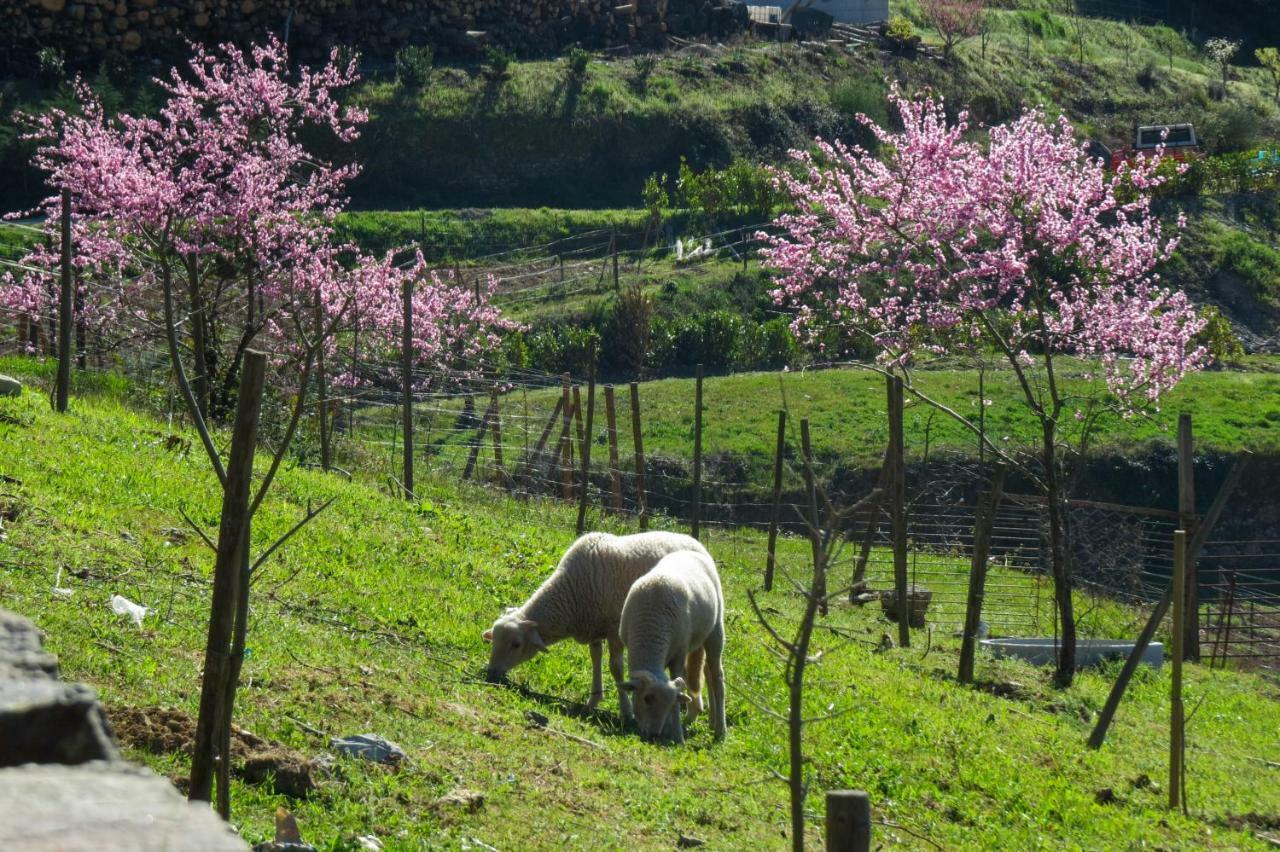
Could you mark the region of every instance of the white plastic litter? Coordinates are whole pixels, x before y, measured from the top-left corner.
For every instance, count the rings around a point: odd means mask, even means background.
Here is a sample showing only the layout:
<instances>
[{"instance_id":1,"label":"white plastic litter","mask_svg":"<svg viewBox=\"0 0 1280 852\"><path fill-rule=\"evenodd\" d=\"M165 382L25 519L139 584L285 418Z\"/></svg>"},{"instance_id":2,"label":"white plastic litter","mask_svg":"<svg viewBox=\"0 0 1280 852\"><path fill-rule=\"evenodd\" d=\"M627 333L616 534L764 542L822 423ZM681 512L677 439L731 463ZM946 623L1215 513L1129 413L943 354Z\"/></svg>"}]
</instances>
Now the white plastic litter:
<instances>
[{"instance_id":1,"label":"white plastic litter","mask_svg":"<svg viewBox=\"0 0 1280 852\"><path fill-rule=\"evenodd\" d=\"M141 627L143 619L149 611L148 607L137 604L118 594L111 597L111 605L114 612L121 615L127 615L133 620L136 626Z\"/></svg>"},{"instance_id":2,"label":"white plastic litter","mask_svg":"<svg viewBox=\"0 0 1280 852\"><path fill-rule=\"evenodd\" d=\"M53 595L62 598L69 598L74 594L72 589L60 586L60 582L61 574L63 569L60 567L55 578L55 582L51 591Z\"/></svg>"},{"instance_id":3,"label":"white plastic litter","mask_svg":"<svg viewBox=\"0 0 1280 852\"><path fill-rule=\"evenodd\" d=\"M407 755L399 745L375 734L364 734L330 739L330 746L339 753L381 763L395 764L404 759Z\"/></svg>"}]
</instances>

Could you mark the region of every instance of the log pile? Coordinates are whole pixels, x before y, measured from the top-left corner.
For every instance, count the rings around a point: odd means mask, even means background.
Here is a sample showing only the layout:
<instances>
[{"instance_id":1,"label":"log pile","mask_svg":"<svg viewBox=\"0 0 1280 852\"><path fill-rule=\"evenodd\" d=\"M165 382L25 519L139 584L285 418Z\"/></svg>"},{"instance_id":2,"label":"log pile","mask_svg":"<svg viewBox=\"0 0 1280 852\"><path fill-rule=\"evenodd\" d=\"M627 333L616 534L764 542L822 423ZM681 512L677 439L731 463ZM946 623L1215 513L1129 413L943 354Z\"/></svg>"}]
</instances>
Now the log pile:
<instances>
[{"instance_id":1,"label":"log pile","mask_svg":"<svg viewBox=\"0 0 1280 852\"><path fill-rule=\"evenodd\" d=\"M184 52L188 40L206 43L260 39L267 33L285 36L298 59L315 60L338 44L349 45L372 57L388 58L406 44L430 44L445 52L465 51L491 39L522 52L544 52L576 43L595 48L635 43L659 47L668 35L721 37L746 28L746 8L737 0L171 0L0 0L0 65L17 69L27 65L42 47L60 49L71 65L85 67L112 56L171 58Z\"/></svg>"}]
</instances>

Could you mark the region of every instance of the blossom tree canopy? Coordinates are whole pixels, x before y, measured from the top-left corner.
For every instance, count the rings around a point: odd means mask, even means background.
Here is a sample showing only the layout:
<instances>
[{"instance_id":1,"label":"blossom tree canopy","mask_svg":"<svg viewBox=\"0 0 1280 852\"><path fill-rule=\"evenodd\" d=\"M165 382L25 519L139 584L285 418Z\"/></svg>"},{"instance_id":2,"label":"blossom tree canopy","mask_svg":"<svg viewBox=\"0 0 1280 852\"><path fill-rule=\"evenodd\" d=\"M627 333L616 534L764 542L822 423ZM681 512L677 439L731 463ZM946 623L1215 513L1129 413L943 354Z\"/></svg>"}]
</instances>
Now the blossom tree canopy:
<instances>
[{"instance_id":1,"label":"blossom tree canopy","mask_svg":"<svg viewBox=\"0 0 1280 852\"><path fill-rule=\"evenodd\" d=\"M824 345L833 330L845 338L865 334L885 369L906 368L920 352L994 351L1007 362L1041 428L1036 454L1021 459L993 445L976 425L907 384L914 394L975 429L986 446L1033 477L1045 495L1055 599L1061 632L1056 678L1069 686L1075 673L1076 630L1058 445L1062 417L1072 401L1056 378L1055 357L1063 352L1101 361L1109 390L1127 413L1154 402L1207 357L1193 339L1204 324L1184 294L1161 287L1155 269L1176 247L1150 209L1149 191L1160 184L1158 156L1108 174L1102 161L1089 158L1065 117L1051 123L1040 109L1027 111L1016 122L989 130L986 146L967 138L967 113L948 125L942 101L926 96L906 99L895 87L890 95L901 117L902 131L881 129L862 116L885 152L882 160L861 148L818 141L816 154L797 151L798 175L777 172L778 185L789 194L799 211L778 218L779 235L766 236L765 263L779 274L775 299L796 309L795 329Z\"/></svg>"},{"instance_id":2,"label":"blossom tree canopy","mask_svg":"<svg viewBox=\"0 0 1280 852\"><path fill-rule=\"evenodd\" d=\"M829 323L870 336L885 365L907 365L920 350L942 353L970 338L987 340L1016 366L1030 366L1033 350L1075 354L1102 360L1110 390L1130 407L1154 400L1205 361L1206 352L1192 341L1203 325L1185 294L1162 287L1155 269L1176 247L1151 211L1148 191L1159 184L1158 158L1142 160L1109 175L1101 161L1088 158L1065 117L1051 123L1040 110L1030 110L1008 126L991 128L986 146L967 138L967 113L949 126L942 102L931 97L905 98L895 89L891 97L901 116L903 131L884 130L860 115L882 145L883 160L859 147L818 141L816 153L794 152L803 170L796 176L780 171L776 179L800 209L777 220L782 234L768 238L765 260L779 275L775 299L798 308L796 330L812 339Z\"/></svg>"}]
</instances>

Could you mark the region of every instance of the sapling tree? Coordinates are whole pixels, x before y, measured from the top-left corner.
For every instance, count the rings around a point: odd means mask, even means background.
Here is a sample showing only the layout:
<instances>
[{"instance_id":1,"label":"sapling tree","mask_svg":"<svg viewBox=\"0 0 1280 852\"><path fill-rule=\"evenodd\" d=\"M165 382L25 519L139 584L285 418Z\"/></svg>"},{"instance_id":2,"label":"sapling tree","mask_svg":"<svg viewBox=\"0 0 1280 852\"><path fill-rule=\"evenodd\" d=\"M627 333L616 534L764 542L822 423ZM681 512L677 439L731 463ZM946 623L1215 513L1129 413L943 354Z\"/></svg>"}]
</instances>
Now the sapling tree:
<instances>
[{"instance_id":1,"label":"sapling tree","mask_svg":"<svg viewBox=\"0 0 1280 852\"><path fill-rule=\"evenodd\" d=\"M987 13L985 0L921 0L921 11L925 19L943 38L943 58L950 58L956 46L964 41L984 33L988 24L986 17Z\"/></svg>"},{"instance_id":2,"label":"sapling tree","mask_svg":"<svg viewBox=\"0 0 1280 852\"><path fill-rule=\"evenodd\" d=\"M1205 51L1212 61L1219 66L1221 74L1223 88L1225 93L1228 82L1231 62L1241 47L1242 42L1223 38L1212 38L1205 42Z\"/></svg>"},{"instance_id":3,"label":"sapling tree","mask_svg":"<svg viewBox=\"0 0 1280 852\"><path fill-rule=\"evenodd\" d=\"M1280 50L1275 47L1265 47L1255 50L1255 57L1261 66L1270 75L1274 88L1274 97L1277 103L1280 104Z\"/></svg>"},{"instance_id":4,"label":"sapling tree","mask_svg":"<svg viewBox=\"0 0 1280 852\"><path fill-rule=\"evenodd\" d=\"M802 169L776 177L801 212L781 216L764 252L765 263L777 273L776 299L796 310L796 332L818 346L872 344L881 371L901 373L909 393L960 421L982 441L990 454L1018 467L1040 487L1047 503L1049 551L1061 637L1056 680L1066 686L1074 675L1076 639L1061 452L1065 427L1112 409L1129 415L1149 409L1188 372L1202 366L1206 352L1192 341L1204 324L1184 294L1161 288L1155 269L1176 247L1150 209L1149 191L1160 183L1156 157L1108 173L1101 161L1090 159L1065 118L1050 122L1040 110L1029 110L1011 124L990 129L983 143L969 138L966 112L948 125L942 102L930 96L904 97L895 88L890 96L901 117L902 131L885 130L861 116L879 141L883 160L859 147L818 141L813 152L793 153ZM1025 456L991 440L968 415L933 400L912 381L912 365L922 357L977 350L995 353L1011 372L1038 427L1037 447ZM1101 376L1090 399L1064 384L1059 361L1065 354L1087 359Z\"/></svg>"},{"instance_id":5,"label":"sapling tree","mask_svg":"<svg viewBox=\"0 0 1280 852\"><path fill-rule=\"evenodd\" d=\"M340 64L337 52L323 68L291 71L285 46L273 39L246 52L228 44L211 51L197 46L186 68L159 82L168 97L155 117L109 116L85 85L76 85L78 112L56 111L34 120L30 136L40 143L35 163L47 171L52 189L71 192L77 215L77 260L101 284L85 304L163 345L192 423L224 492L229 485L226 464L211 435L211 419L230 409L241 364L252 349L269 354L273 389L292 404L273 454L247 501L247 516L237 532L215 546L231 577L215 576L215 601L231 602L236 612L213 611L190 789L191 799L210 800L215 765L219 778L219 811L227 817L230 722L247 628L249 587L258 566L321 509L316 509L254 561L250 556L251 524L285 458L304 410L316 363L339 335L365 321L375 330L387 322L381 311L391 277L419 276L422 357L438 358L443 350L436 340L455 340L465 333L479 346L497 315L479 291L459 302L451 285L428 274L420 260L405 270L366 256L334 239L334 218L345 205L345 186L357 167L333 165L301 142L324 131L340 142L354 141L365 114L339 104L338 92L356 80L354 60ZM19 299L42 276L37 272L5 283L6 298ZM56 251L31 256L31 269L50 268ZM57 194L43 204L46 214L53 211ZM223 581L234 594L217 594Z\"/></svg>"}]
</instances>

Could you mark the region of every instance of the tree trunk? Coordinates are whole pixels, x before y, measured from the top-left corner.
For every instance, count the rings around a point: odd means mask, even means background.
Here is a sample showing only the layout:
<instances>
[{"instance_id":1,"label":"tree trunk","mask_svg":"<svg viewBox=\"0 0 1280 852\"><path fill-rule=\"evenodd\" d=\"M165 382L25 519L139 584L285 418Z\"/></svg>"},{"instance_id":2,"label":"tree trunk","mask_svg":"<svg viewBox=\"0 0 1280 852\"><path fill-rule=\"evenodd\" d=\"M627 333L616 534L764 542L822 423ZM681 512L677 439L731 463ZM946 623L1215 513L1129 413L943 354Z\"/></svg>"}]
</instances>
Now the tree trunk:
<instances>
[{"instance_id":1,"label":"tree trunk","mask_svg":"<svg viewBox=\"0 0 1280 852\"><path fill-rule=\"evenodd\" d=\"M1070 559L1067 551L1066 524L1062 491L1058 476L1056 452L1056 423L1046 418L1043 422L1043 458L1049 526L1049 537L1051 568L1054 581L1054 595L1060 623L1060 641L1055 681L1061 687L1069 687L1073 681L1076 665L1076 631L1072 595L1073 586Z\"/></svg>"},{"instance_id":2,"label":"tree trunk","mask_svg":"<svg viewBox=\"0 0 1280 852\"><path fill-rule=\"evenodd\" d=\"M194 388L201 416L207 419L209 415L210 389L210 361L208 357L208 342L206 332L206 318L200 289L198 261L194 254L188 254L184 259L186 268L191 309L191 327L193 354L194 378Z\"/></svg>"}]
</instances>

